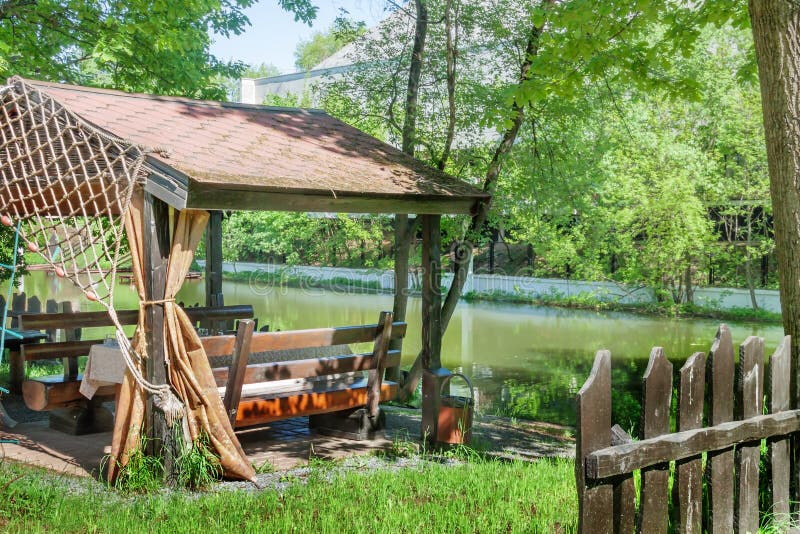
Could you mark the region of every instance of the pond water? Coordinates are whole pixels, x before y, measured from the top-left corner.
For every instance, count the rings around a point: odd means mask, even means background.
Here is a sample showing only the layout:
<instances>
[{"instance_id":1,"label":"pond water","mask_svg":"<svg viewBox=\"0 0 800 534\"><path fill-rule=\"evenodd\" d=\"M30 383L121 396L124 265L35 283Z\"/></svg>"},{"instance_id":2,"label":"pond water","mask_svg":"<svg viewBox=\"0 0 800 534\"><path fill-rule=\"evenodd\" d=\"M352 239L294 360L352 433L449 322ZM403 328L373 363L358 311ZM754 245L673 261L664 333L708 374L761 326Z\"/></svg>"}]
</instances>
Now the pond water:
<instances>
[{"instance_id":1,"label":"pond water","mask_svg":"<svg viewBox=\"0 0 800 534\"><path fill-rule=\"evenodd\" d=\"M571 425L575 420L574 396L590 372L595 351L608 348L612 353L615 421L627 427L636 426L642 376L652 346L662 346L677 371L690 354L708 351L718 326L715 321L659 318L612 312L599 312L510 304L461 302L444 338L442 360L446 367L463 372L472 379L476 387L479 410L505 415ZM380 311L392 309L392 295L272 287L244 282L224 282L225 304L251 304L261 325L269 324L272 331L372 323L376 322ZM29 295L79 302L82 310L98 309L97 304L89 303L68 283L41 272L29 274L23 281L23 288ZM779 325L730 324L735 343L741 343L749 334L764 337L769 354L773 351L783 335ZM410 365L420 348L420 298L411 298L408 312L409 329L403 348L403 365ZM204 281L187 281L177 299L189 304L204 302ZM129 285L120 285L116 292L117 308L136 308L136 294Z\"/></svg>"}]
</instances>

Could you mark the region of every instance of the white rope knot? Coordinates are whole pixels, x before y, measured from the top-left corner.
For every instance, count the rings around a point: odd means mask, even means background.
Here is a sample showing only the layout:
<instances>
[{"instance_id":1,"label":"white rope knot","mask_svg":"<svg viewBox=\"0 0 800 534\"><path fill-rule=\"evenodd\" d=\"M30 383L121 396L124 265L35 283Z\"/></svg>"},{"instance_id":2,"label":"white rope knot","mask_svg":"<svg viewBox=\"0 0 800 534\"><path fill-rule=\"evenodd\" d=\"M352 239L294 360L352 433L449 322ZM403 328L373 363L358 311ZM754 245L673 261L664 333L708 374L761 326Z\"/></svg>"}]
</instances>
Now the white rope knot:
<instances>
[{"instance_id":1,"label":"white rope knot","mask_svg":"<svg viewBox=\"0 0 800 534\"><path fill-rule=\"evenodd\" d=\"M183 404L178 398L170 389L157 391L154 395L153 402L154 406L164 413L167 425L171 427L185 416L185 408Z\"/></svg>"}]
</instances>

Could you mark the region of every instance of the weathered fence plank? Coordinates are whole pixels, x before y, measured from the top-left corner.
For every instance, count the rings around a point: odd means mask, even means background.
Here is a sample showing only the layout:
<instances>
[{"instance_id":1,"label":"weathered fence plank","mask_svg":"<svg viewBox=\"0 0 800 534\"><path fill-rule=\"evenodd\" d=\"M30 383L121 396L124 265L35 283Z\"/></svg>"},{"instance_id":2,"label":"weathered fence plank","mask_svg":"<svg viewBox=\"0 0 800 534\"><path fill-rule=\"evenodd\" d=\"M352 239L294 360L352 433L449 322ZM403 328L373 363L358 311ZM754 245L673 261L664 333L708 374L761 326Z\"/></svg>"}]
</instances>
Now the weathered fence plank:
<instances>
[{"instance_id":1,"label":"weathered fence plank","mask_svg":"<svg viewBox=\"0 0 800 534\"><path fill-rule=\"evenodd\" d=\"M613 527L615 533L633 533L636 522L636 491L632 472L626 475L622 475L613 478L614 507L613 512ZM612 445L619 445L633 442L632 437L619 426L615 424L611 429L611 441Z\"/></svg>"},{"instance_id":2,"label":"weathered fence plank","mask_svg":"<svg viewBox=\"0 0 800 534\"><path fill-rule=\"evenodd\" d=\"M47 299L45 306L45 313L59 313L59 305L57 301L53 299ZM48 334L47 342L53 343L58 341L58 329L54 328L49 328L44 331Z\"/></svg>"},{"instance_id":3,"label":"weathered fence plank","mask_svg":"<svg viewBox=\"0 0 800 534\"><path fill-rule=\"evenodd\" d=\"M800 410L792 410L775 414L771 414L750 418L744 421L733 421L710 427L675 433L655 438L602 449L589 454L585 460L587 479L597 479L611 477L672 460L681 460L695 456L705 451L711 452L729 448L738 443L784 435L800 431Z\"/></svg>"},{"instance_id":4,"label":"weathered fence plank","mask_svg":"<svg viewBox=\"0 0 800 534\"><path fill-rule=\"evenodd\" d=\"M670 407L672 392L672 365L665 357L662 347L654 347L651 352L649 363L644 375L642 414L644 439L653 438L670 432ZM638 525L639 532L654 533L667 532L668 522L668 499L669 463L664 463L643 469L641 475L641 492Z\"/></svg>"},{"instance_id":5,"label":"weathered fence plank","mask_svg":"<svg viewBox=\"0 0 800 534\"><path fill-rule=\"evenodd\" d=\"M736 448L736 460L737 486L735 512L735 527L737 532L746 533L754 533L758 531L759 523L759 482L760 440L755 440L748 443L744 443ZM743 420L760 415L762 410L764 366L764 340L750 335L740 347L739 368L737 383L737 418Z\"/></svg>"},{"instance_id":6,"label":"weathered fence plank","mask_svg":"<svg viewBox=\"0 0 800 534\"><path fill-rule=\"evenodd\" d=\"M611 441L611 378L610 351L602 350L597 352L590 375L577 395L577 418L578 424L576 444L576 480L579 502L579 532L587 532L608 533L612 532L613 488L610 483L586 482L584 459L589 453L609 446Z\"/></svg>"},{"instance_id":7,"label":"weathered fence plank","mask_svg":"<svg viewBox=\"0 0 800 534\"><path fill-rule=\"evenodd\" d=\"M734 352L731 334L727 326L723 324L719 328L709 353L707 372L709 376L709 423L714 426L733 420L734 407L733 399L734 387ZM707 457L707 480L710 505L708 531L712 533L728 534L733 531L734 459L734 453L732 449L710 452Z\"/></svg>"},{"instance_id":8,"label":"weathered fence plank","mask_svg":"<svg viewBox=\"0 0 800 534\"><path fill-rule=\"evenodd\" d=\"M675 522L680 533L702 533L702 457L698 455L687 459L676 462L673 486ZM704 354L699 352L692 355L680 370L677 426L679 431L692 430L702 427L703 419L705 384L705 372L706 358Z\"/></svg>"},{"instance_id":9,"label":"weathered fence plank","mask_svg":"<svg viewBox=\"0 0 800 534\"><path fill-rule=\"evenodd\" d=\"M790 475L790 439L785 437L768 440L768 458L770 469L772 493L772 502L771 511L775 520L779 521L788 520L789 509ZM770 359L768 379L769 385L770 413L774 414L790 409L790 337L786 335Z\"/></svg>"}]
</instances>

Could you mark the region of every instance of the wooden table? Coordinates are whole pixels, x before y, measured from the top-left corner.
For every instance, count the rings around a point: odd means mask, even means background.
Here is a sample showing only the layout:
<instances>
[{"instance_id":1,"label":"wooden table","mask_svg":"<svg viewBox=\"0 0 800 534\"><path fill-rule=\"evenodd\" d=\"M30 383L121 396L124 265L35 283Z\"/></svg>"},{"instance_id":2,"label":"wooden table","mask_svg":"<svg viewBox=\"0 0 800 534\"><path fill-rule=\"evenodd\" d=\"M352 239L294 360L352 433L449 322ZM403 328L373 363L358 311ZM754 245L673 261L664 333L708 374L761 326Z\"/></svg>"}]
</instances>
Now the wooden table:
<instances>
[{"instance_id":1,"label":"wooden table","mask_svg":"<svg viewBox=\"0 0 800 534\"><path fill-rule=\"evenodd\" d=\"M9 350L9 363L10 389L13 394L21 394L21 386L25 376L25 363L20 353L20 347L25 344L37 343L42 340L47 338L48 335L38 330L20 330L10 329L9 331L22 337L6 334L4 344L5 348Z\"/></svg>"}]
</instances>

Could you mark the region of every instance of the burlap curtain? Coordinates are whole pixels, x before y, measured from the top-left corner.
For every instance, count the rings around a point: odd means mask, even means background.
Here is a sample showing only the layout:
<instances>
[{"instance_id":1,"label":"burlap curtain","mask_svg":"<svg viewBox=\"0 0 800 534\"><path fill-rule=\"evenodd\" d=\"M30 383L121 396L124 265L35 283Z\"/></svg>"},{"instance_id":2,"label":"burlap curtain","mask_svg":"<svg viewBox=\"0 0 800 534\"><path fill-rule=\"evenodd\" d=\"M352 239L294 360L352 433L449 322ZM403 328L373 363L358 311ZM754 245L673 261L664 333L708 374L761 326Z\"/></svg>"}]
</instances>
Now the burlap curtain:
<instances>
[{"instance_id":1,"label":"burlap curtain","mask_svg":"<svg viewBox=\"0 0 800 534\"><path fill-rule=\"evenodd\" d=\"M209 217L207 211L185 210L178 213L173 233L164 300L165 322L165 352L169 366L170 383L185 406L184 432L189 440L195 440L205 433L219 458L225 477L250 480L256 476L246 457L233 431L219 395L209 362L197 333L185 313L174 301L193 260L195 249L201 239ZM128 459L128 453L140 445L145 408L145 395L128 371L125 377L118 400L108 479L113 481ZM145 301L143 219L143 195L136 194L126 218L125 225L131 251L134 278L140 301ZM132 346L140 355L144 355L144 313L140 313L139 320Z\"/></svg>"}]
</instances>

